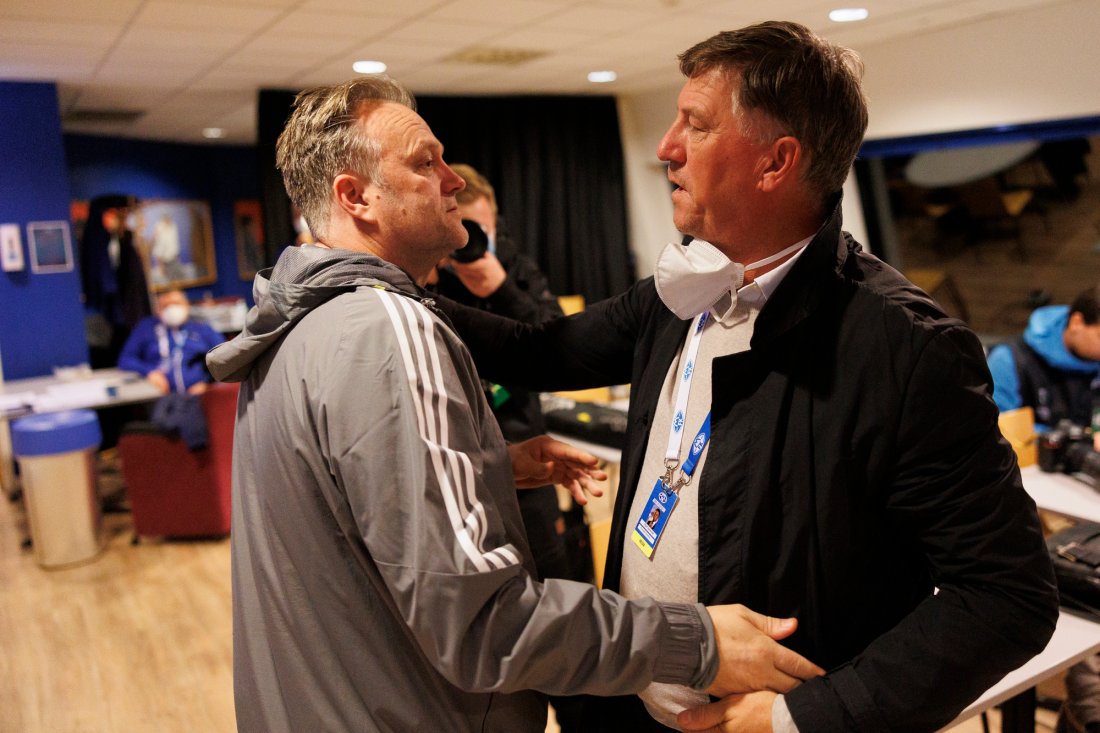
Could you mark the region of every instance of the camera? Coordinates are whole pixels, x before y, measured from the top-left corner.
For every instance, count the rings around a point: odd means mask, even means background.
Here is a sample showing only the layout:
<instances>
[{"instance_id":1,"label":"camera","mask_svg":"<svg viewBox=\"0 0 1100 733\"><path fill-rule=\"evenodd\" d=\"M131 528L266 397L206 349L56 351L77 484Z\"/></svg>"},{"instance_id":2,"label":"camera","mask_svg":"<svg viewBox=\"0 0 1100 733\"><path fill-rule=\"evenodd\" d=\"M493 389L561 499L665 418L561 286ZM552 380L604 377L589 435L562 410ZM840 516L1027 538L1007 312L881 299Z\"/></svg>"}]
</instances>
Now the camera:
<instances>
[{"instance_id":1,"label":"camera","mask_svg":"<svg viewBox=\"0 0 1100 733\"><path fill-rule=\"evenodd\" d=\"M454 250L451 254L451 258L460 263L471 263L483 257L488 249L489 242L488 235L479 223L470 219L462 219L462 224L467 231L469 236L468 242L464 247Z\"/></svg>"},{"instance_id":2,"label":"camera","mask_svg":"<svg viewBox=\"0 0 1100 733\"><path fill-rule=\"evenodd\" d=\"M1100 455L1093 447L1093 438L1090 432L1078 425L1066 420L1061 420L1054 429L1040 435L1038 447L1038 462L1041 470L1048 472L1061 472L1069 474L1084 474L1095 484L1100 483Z\"/></svg>"}]
</instances>

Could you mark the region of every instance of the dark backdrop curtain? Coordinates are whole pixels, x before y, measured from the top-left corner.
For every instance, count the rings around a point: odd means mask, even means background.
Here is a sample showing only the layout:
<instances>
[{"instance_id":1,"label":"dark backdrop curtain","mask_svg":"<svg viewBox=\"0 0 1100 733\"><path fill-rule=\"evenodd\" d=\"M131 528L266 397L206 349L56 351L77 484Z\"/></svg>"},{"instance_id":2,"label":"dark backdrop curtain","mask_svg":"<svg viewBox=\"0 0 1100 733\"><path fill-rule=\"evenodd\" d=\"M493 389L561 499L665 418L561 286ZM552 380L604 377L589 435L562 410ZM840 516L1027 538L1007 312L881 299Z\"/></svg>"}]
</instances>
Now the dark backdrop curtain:
<instances>
[{"instance_id":1,"label":"dark backdrop curtain","mask_svg":"<svg viewBox=\"0 0 1100 733\"><path fill-rule=\"evenodd\" d=\"M467 162L486 176L495 188L500 209L523 251L535 258L556 294L583 294L589 303L622 292L634 282L635 273L628 245L622 149L616 103L613 97L423 97L418 97L418 109L445 147L444 158L450 163Z\"/></svg>"},{"instance_id":2,"label":"dark backdrop curtain","mask_svg":"<svg viewBox=\"0 0 1100 733\"><path fill-rule=\"evenodd\" d=\"M295 242L296 234L292 221L292 205L284 187L281 175L275 166L275 153L277 141L291 112L296 92L281 90L260 90L258 101L257 140L257 156L259 168L261 205L263 216L263 230L265 234L265 249L269 264L273 264L284 247Z\"/></svg>"},{"instance_id":3,"label":"dark backdrop curtain","mask_svg":"<svg viewBox=\"0 0 1100 733\"><path fill-rule=\"evenodd\" d=\"M448 163L467 162L490 179L496 191L499 207L521 249L536 260L556 294L583 294L589 303L622 292L636 280L628 244L623 163L617 108L613 97L458 97L418 96L418 109L445 147L444 156ZM294 98L294 92L261 90L259 102L258 142L265 225L277 250L293 239L289 203L274 163L275 142L284 125Z\"/></svg>"}]
</instances>

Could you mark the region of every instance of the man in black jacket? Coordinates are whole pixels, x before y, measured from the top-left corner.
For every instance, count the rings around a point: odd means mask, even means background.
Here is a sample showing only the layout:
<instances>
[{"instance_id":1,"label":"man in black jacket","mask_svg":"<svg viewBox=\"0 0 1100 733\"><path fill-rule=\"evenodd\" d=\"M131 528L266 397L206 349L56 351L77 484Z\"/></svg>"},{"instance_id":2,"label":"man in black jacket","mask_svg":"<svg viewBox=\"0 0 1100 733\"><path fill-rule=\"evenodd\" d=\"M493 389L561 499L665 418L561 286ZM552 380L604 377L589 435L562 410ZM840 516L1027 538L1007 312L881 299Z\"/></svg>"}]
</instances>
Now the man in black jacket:
<instances>
[{"instance_id":1,"label":"man in black jacket","mask_svg":"<svg viewBox=\"0 0 1100 733\"><path fill-rule=\"evenodd\" d=\"M802 731L933 731L948 723L986 688L1045 647L1057 618L1057 595L1034 504L1024 493L1013 450L1000 436L981 344L968 328L841 230L839 195L868 121L859 58L794 23L771 22L716 35L680 55L684 84L675 120L657 150L668 166L676 228L695 238L689 246L669 245L658 259L655 276L575 316L534 327L496 321L483 313L446 306L486 377L522 379L533 389L567 389L631 382L633 394L604 584L626 594L742 603L763 613L798 616L800 628L785 643L830 671L780 696L764 691L711 702L679 687L652 686L635 698L590 701L590 730ZM642 527L654 502L665 508L660 534Z\"/></svg>"}]
</instances>

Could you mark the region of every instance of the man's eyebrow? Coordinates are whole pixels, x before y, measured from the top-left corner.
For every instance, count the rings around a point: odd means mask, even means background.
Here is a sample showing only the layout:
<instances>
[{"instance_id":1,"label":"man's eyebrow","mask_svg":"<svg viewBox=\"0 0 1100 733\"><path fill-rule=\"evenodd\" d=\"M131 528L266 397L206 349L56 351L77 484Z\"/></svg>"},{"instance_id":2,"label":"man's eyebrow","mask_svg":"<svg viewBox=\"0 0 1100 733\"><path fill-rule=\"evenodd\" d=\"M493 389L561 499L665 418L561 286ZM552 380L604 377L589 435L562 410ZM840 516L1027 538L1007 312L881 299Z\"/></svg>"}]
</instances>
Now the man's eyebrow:
<instances>
[{"instance_id":1,"label":"man's eyebrow","mask_svg":"<svg viewBox=\"0 0 1100 733\"><path fill-rule=\"evenodd\" d=\"M428 136L423 136L415 138L410 147L410 154L415 155L424 152L432 152L438 154L442 154L443 146L438 140Z\"/></svg>"}]
</instances>

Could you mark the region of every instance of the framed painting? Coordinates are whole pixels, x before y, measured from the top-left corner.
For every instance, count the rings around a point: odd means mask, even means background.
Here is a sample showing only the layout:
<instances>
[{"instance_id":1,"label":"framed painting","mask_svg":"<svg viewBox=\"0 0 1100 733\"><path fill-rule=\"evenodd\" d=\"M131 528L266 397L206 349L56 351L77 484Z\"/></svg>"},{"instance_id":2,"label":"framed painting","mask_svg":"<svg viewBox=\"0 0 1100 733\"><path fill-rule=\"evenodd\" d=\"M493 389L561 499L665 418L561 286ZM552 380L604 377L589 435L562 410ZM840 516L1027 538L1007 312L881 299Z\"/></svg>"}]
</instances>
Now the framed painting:
<instances>
[{"instance_id":1,"label":"framed painting","mask_svg":"<svg viewBox=\"0 0 1100 733\"><path fill-rule=\"evenodd\" d=\"M37 274L60 273L73 271L74 263L70 231L70 223L66 221L48 221L46 222L31 222L27 223L28 241L32 271Z\"/></svg>"},{"instance_id":2,"label":"framed painting","mask_svg":"<svg viewBox=\"0 0 1100 733\"><path fill-rule=\"evenodd\" d=\"M150 289L155 292L186 288L213 283L217 277L210 209L208 203L192 200L148 200L140 203L131 214L135 243L148 267Z\"/></svg>"},{"instance_id":3,"label":"framed painting","mask_svg":"<svg viewBox=\"0 0 1100 733\"><path fill-rule=\"evenodd\" d=\"M239 200L234 202L233 214L238 268L241 280L252 280L257 272L267 266L261 206L259 200Z\"/></svg>"}]
</instances>

